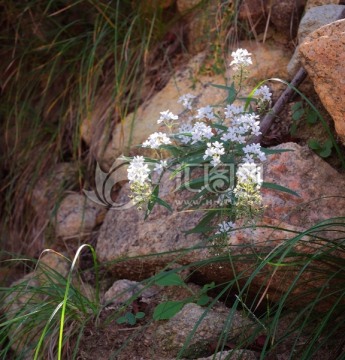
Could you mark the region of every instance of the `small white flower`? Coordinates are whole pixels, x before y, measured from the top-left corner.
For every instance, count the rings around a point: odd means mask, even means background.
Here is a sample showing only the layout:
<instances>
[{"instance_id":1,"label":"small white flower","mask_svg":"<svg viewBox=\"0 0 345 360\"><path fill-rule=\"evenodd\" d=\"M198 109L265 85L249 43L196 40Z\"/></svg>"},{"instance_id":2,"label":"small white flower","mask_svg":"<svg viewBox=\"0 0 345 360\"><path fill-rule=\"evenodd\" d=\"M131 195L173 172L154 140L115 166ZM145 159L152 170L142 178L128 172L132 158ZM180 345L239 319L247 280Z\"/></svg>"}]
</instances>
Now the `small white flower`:
<instances>
[{"instance_id":1,"label":"small white flower","mask_svg":"<svg viewBox=\"0 0 345 360\"><path fill-rule=\"evenodd\" d=\"M165 133L160 132L156 132L156 133L151 134L148 139L141 145L144 147L153 148L151 149L156 149L160 147L162 145L170 144L172 142L171 141Z\"/></svg>"},{"instance_id":2,"label":"small white flower","mask_svg":"<svg viewBox=\"0 0 345 360\"><path fill-rule=\"evenodd\" d=\"M253 159L253 156L256 156L260 161L264 161L266 160L266 156L264 152L261 151L261 148L259 143L255 143L255 144L246 145L243 149L244 152L248 158L249 159ZM250 162L254 162L252 161L247 161Z\"/></svg>"},{"instance_id":3,"label":"small white flower","mask_svg":"<svg viewBox=\"0 0 345 360\"><path fill-rule=\"evenodd\" d=\"M198 109L197 112L196 118L199 119L208 118L206 119L211 120L215 119L215 114L214 116L213 108L212 107L208 105L209 106L203 107Z\"/></svg>"},{"instance_id":4,"label":"small white flower","mask_svg":"<svg viewBox=\"0 0 345 360\"><path fill-rule=\"evenodd\" d=\"M235 228L235 223L234 223L230 221L229 222L223 221L222 223L218 224L219 229L216 233L216 235L225 234L227 234L232 231L231 230Z\"/></svg>"},{"instance_id":5,"label":"small white flower","mask_svg":"<svg viewBox=\"0 0 345 360\"><path fill-rule=\"evenodd\" d=\"M127 170L130 183L138 183L142 185L147 181L149 181L149 177L150 171L148 164L144 164L145 159L141 156L135 156L130 163Z\"/></svg>"},{"instance_id":6,"label":"small white flower","mask_svg":"<svg viewBox=\"0 0 345 360\"><path fill-rule=\"evenodd\" d=\"M155 166L154 171L158 173L160 175L164 169L165 168L167 167L167 160L161 160L160 162L155 164Z\"/></svg>"},{"instance_id":7,"label":"small white flower","mask_svg":"<svg viewBox=\"0 0 345 360\"><path fill-rule=\"evenodd\" d=\"M225 117L230 119L244 112L244 106L238 106L231 104L232 105L227 105L227 107L225 109Z\"/></svg>"},{"instance_id":8,"label":"small white flower","mask_svg":"<svg viewBox=\"0 0 345 360\"><path fill-rule=\"evenodd\" d=\"M248 182L256 184L260 187L263 181L262 174L262 166L259 166L253 163L243 163L238 166L236 174L237 179L239 183L248 183Z\"/></svg>"},{"instance_id":9,"label":"small white flower","mask_svg":"<svg viewBox=\"0 0 345 360\"><path fill-rule=\"evenodd\" d=\"M221 205L226 204L230 204L232 203L233 191L232 189L219 195L218 200L217 198L217 203Z\"/></svg>"},{"instance_id":10,"label":"small white flower","mask_svg":"<svg viewBox=\"0 0 345 360\"><path fill-rule=\"evenodd\" d=\"M258 100L258 101L263 103L265 102L269 103L271 102L272 94L270 91L269 87L265 85L264 85L255 90L254 95Z\"/></svg>"},{"instance_id":11,"label":"small white flower","mask_svg":"<svg viewBox=\"0 0 345 360\"><path fill-rule=\"evenodd\" d=\"M178 118L178 116L173 114L173 113L168 110L161 112L160 113L160 117L157 121L158 124L163 123L161 122L168 123L171 121L179 119Z\"/></svg>"},{"instance_id":12,"label":"small white flower","mask_svg":"<svg viewBox=\"0 0 345 360\"><path fill-rule=\"evenodd\" d=\"M192 144L193 144L204 139L204 138L209 139L210 139L213 137L212 128L209 126L201 122L196 122L193 127L191 131L192 137Z\"/></svg>"},{"instance_id":13,"label":"small white flower","mask_svg":"<svg viewBox=\"0 0 345 360\"><path fill-rule=\"evenodd\" d=\"M182 124L179 128L179 133L191 133L193 126L189 124ZM178 135L179 140L184 144L187 144L192 141L192 137L184 135Z\"/></svg>"},{"instance_id":14,"label":"small white flower","mask_svg":"<svg viewBox=\"0 0 345 360\"><path fill-rule=\"evenodd\" d=\"M197 97L191 94L188 93L183 95L178 99L178 103L181 103L183 107L189 110L193 109L192 108L192 101Z\"/></svg>"},{"instance_id":15,"label":"small white flower","mask_svg":"<svg viewBox=\"0 0 345 360\"><path fill-rule=\"evenodd\" d=\"M220 156L223 155L224 155L225 151L223 144L217 141L213 143L207 143L207 148L203 157L203 158L205 161L208 157L212 157L211 164L214 166L216 166L221 163Z\"/></svg>"},{"instance_id":16,"label":"small white flower","mask_svg":"<svg viewBox=\"0 0 345 360\"><path fill-rule=\"evenodd\" d=\"M231 68L232 66L236 72L239 68L243 68L248 66L252 64L252 61L250 55L253 55L250 53L245 49L237 49L236 51L232 52L231 56L233 57L233 60L230 64Z\"/></svg>"}]
</instances>

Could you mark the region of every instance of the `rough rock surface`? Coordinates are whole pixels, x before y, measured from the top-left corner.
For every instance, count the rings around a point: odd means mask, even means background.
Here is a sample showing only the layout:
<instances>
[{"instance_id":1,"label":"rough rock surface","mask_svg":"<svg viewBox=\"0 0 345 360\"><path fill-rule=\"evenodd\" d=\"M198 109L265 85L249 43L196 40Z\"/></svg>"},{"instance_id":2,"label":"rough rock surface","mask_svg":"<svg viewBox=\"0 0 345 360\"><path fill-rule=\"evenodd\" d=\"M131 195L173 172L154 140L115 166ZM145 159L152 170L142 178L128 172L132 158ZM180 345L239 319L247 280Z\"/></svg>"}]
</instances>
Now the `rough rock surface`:
<instances>
[{"instance_id":1,"label":"rough rock surface","mask_svg":"<svg viewBox=\"0 0 345 360\"><path fill-rule=\"evenodd\" d=\"M104 303L107 304L111 303L116 305L127 302L129 300L134 296L139 296L144 299L152 297L159 290L152 288L144 288L144 285L140 284L139 282L127 280L128 279L121 279L123 280L118 280L114 282L112 286L108 289L104 295L103 300Z\"/></svg>"},{"instance_id":2,"label":"rough rock surface","mask_svg":"<svg viewBox=\"0 0 345 360\"><path fill-rule=\"evenodd\" d=\"M251 29L251 31L257 35L261 33L265 30L267 19L268 8L268 4L266 1L256 0L244 0L240 2L239 7L238 14L238 18L241 22L245 22L247 25L247 27Z\"/></svg>"},{"instance_id":3,"label":"rough rock surface","mask_svg":"<svg viewBox=\"0 0 345 360\"><path fill-rule=\"evenodd\" d=\"M271 14L270 19L277 29L283 33L290 36L290 38L294 38L296 34L300 16L303 10L305 4L305 0L273 0L271 7Z\"/></svg>"},{"instance_id":4,"label":"rough rock surface","mask_svg":"<svg viewBox=\"0 0 345 360\"><path fill-rule=\"evenodd\" d=\"M325 5L335 4L339 4L341 2L338 0L308 0L306 5L305 7L305 11L306 11L313 7Z\"/></svg>"},{"instance_id":5,"label":"rough rock surface","mask_svg":"<svg viewBox=\"0 0 345 360\"><path fill-rule=\"evenodd\" d=\"M33 190L31 200L31 204L37 213L41 215L43 208L46 214L50 212L46 210L51 209L55 204L57 200L62 193L67 188L75 183L77 179L77 168L76 164L72 163L58 163L48 172L44 174L39 179Z\"/></svg>"},{"instance_id":6,"label":"rough rock surface","mask_svg":"<svg viewBox=\"0 0 345 360\"><path fill-rule=\"evenodd\" d=\"M187 67L176 73L163 90L158 93L151 99L149 104L144 104L140 106L137 112L128 116L123 123L116 126L111 139L104 153L99 155L104 168L109 168L117 157L132 146L140 144L147 139L150 134L158 130L157 120L160 112L168 109L175 114L181 114L183 110L182 106L176 102L182 94L191 93L197 96L196 102L196 106L200 107L208 105L215 105L225 99L225 92L212 86L211 84L219 84L224 85L225 80L224 76L218 75L211 76L198 73L205 57L204 54L199 54L190 61ZM273 48L269 45L257 44L248 41L244 41L239 44L239 47L245 48L252 53L253 64L250 68L250 77L243 90L246 96L260 80L273 77L286 78L286 67L289 60L289 56L283 48ZM228 80L231 76L230 70L227 75ZM229 59L226 63L231 63ZM134 128L131 127L135 124Z\"/></svg>"},{"instance_id":7,"label":"rough rock surface","mask_svg":"<svg viewBox=\"0 0 345 360\"><path fill-rule=\"evenodd\" d=\"M209 354L210 345L217 342L226 324L230 310L224 307L223 311L208 310L193 303L190 303L185 305L181 311L163 325L159 326L156 332L157 340L160 344L162 351L171 355L176 356L183 347L187 340L189 335L194 331L195 326L198 322L203 317L185 350L183 356L189 358L193 355L193 358ZM235 311L233 315L227 331L227 339L232 340L244 334L250 335L250 328L254 325L251 321L239 312Z\"/></svg>"},{"instance_id":8,"label":"rough rock surface","mask_svg":"<svg viewBox=\"0 0 345 360\"><path fill-rule=\"evenodd\" d=\"M199 4L202 0L177 0L177 3L176 1L178 11L182 14L189 10L193 9L193 8Z\"/></svg>"},{"instance_id":9,"label":"rough rock surface","mask_svg":"<svg viewBox=\"0 0 345 360\"><path fill-rule=\"evenodd\" d=\"M298 42L300 46L306 38L306 37L314 31L327 24L329 24L345 16L345 6L341 5L324 5L322 6L312 7L306 12L301 21L298 30ZM290 61L288 65L288 73L292 78L298 70L301 65L301 59L299 51L299 47L297 47L293 56Z\"/></svg>"},{"instance_id":10,"label":"rough rock surface","mask_svg":"<svg viewBox=\"0 0 345 360\"><path fill-rule=\"evenodd\" d=\"M226 351L218 353L218 354L203 358L196 359L199 360L249 360L256 360L257 358L254 352L253 352L249 350L235 350L231 351Z\"/></svg>"},{"instance_id":11,"label":"rough rock surface","mask_svg":"<svg viewBox=\"0 0 345 360\"><path fill-rule=\"evenodd\" d=\"M345 20L343 19L322 27L311 34L300 47L300 52L302 56L303 65L311 78L315 89L322 103L334 120L336 132L345 145L345 105L342 99L345 93L345 50Z\"/></svg>"},{"instance_id":12,"label":"rough rock surface","mask_svg":"<svg viewBox=\"0 0 345 360\"><path fill-rule=\"evenodd\" d=\"M99 205L86 198L86 197L80 194L75 193L69 195L63 199L57 211L55 222L55 226L56 236L59 237L70 238L82 236L91 232L93 228L102 222L106 212L106 208Z\"/></svg>"},{"instance_id":13,"label":"rough rock surface","mask_svg":"<svg viewBox=\"0 0 345 360\"><path fill-rule=\"evenodd\" d=\"M177 211L177 202L186 199L186 193L173 193L174 183L163 183L161 197L174 206L174 212L170 213L164 208L156 207L146 222L136 208L131 208L125 211L109 211L100 230L96 251L101 262L123 259L123 261L111 264L108 268L117 276L135 280L147 278L169 263L174 261L187 264L210 256L207 250L185 250L175 253L178 249L189 249L204 242L195 233L187 236L182 231L192 228L200 217L199 212L183 213ZM296 191L300 197L281 192L263 189L263 197L266 208L262 224L279 226L292 230L305 229L319 221L344 215L345 199L341 197L345 183L345 178L310 150L293 143L276 146L277 149L286 149L294 150L270 156L264 167L264 181L276 183ZM231 250L234 255L250 253L253 249L270 249L290 238L292 233L259 227L255 229L245 229L234 232L231 238ZM270 284L270 297L276 299L285 292L289 284L286 273L277 271ZM226 266L215 265L204 271L208 281L228 281L232 271ZM164 255L155 255L129 260L125 257L165 253ZM265 278L264 274L262 278L258 277L252 282L260 287ZM236 263L235 265L239 271L246 270L247 264ZM307 240L304 244L305 251L312 252L312 247ZM122 188L120 196L126 197L126 188ZM286 278L281 281L281 276Z\"/></svg>"}]
</instances>

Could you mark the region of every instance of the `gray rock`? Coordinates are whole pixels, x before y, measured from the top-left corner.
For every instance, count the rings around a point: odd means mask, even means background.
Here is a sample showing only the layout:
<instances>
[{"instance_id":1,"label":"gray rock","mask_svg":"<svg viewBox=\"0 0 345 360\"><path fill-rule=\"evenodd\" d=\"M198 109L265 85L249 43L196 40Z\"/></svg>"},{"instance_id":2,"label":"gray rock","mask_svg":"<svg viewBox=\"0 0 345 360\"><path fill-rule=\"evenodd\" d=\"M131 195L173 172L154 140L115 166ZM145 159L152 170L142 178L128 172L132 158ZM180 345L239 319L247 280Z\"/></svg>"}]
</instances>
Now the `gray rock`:
<instances>
[{"instance_id":1,"label":"gray rock","mask_svg":"<svg viewBox=\"0 0 345 360\"><path fill-rule=\"evenodd\" d=\"M159 293L159 289L154 286L148 288L143 285L139 282L122 279L114 282L112 286L108 289L104 295L103 299L103 303L108 304L110 303L115 305L119 305L125 303L133 297L133 299L140 296L141 300L147 303L151 301L149 300Z\"/></svg>"},{"instance_id":2,"label":"gray rock","mask_svg":"<svg viewBox=\"0 0 345 360\"><path fill-rule=\"evenodd\" d=\"M253 327L253 323L247 318L239 312L235 311L232 316L230 324L227 324L228 316L228 311L221 312L205 309L193 303L190 303L185 305L181 311L163 325L159 326L156 332L157 339L163 352L171 355L176 356L183 347L191 333L193 334L182 356L188 358L197 358L209 353L211 344L216 343L227 325L227 333L226 338L229 340L234 339L245 333L249 336L251 327Z\"/></svg>"},{"instance_id":3,"label":"gray rock","mask_svg":"<svg viewBox=\"0 0 345 360\"><path fill-rule=\"evenodd\" d=\"M103 220L106 212L106 208L99 205L88 199L81 194L73 193L64 198L59 207L57 213L55 220L55 229L57 237L62 237L67 240L78 239L80 236L90 238L90 233L96 225L100 224Z\"/></svg>"},{"instance_id":4,"label":"gray rock","mask_svg":"<svg viewBox=\"0 0 345 360\"><path fill-rule=\"evenodd\" d=\"M345 15L345 5L334 5L326 5L314 7L310 8L305 14L302 19L299 26L298 33L298 39L299 45L302 44L306 37L314 31L327 24L329 24L339 19ZM291 78L295 75L301 65L301 59L299 53L299 48L297 47L293 56L291 60L288 65L288 72Z\"/></svg>"},{"instance_id":5,"label":"gray rock","mask_svg":"<svg viewBox=\"0 0 345 360\"><path fill-rule=\"evenodd\" d=\"M337 5L340 3L340 0L308 0L306 5L305 7L305 11L309 10L311 8L318 6L334 4Z\"/></svg>"},{"instance_id":6,"label":"gray rock","mask_svg":"<svg viewBox=\"0 0 345 360\"><path fill-rule=\"evenodd\" d=\"M211 355L211 356L204 358L200 358L196 360L256 360L257 358L254 352L249 350L231 350L233 351L228 351L220 352L215 355Z\"/></svg>"}]
</instances>

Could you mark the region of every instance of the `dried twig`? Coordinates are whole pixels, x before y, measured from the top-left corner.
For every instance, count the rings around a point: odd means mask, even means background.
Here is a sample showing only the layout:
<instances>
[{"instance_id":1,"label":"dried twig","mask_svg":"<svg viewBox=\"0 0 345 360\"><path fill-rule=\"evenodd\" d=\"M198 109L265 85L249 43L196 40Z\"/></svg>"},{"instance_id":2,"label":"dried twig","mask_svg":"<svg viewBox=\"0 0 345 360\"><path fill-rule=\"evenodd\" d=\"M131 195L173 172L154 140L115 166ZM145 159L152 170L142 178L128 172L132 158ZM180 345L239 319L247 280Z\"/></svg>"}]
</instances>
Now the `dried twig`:
<instances>
[{"instance_id":1,"label":"dried twig","mask_svg":"<svg viewBox=\"0 0 345 360\"><path fill-rule=\"evenodd\" d=\"M301 67L291 82L289 86L281 95L274 105L271 110L262 120L260 124L261 135L254 138L252 141L256 143L261 142L262 138L267 132L271 126L275 118L283 109L286 104L291 98L294 93L294 87L298 87L303 81L307 77L307 72Z\"/></svg>"}]
</instances>

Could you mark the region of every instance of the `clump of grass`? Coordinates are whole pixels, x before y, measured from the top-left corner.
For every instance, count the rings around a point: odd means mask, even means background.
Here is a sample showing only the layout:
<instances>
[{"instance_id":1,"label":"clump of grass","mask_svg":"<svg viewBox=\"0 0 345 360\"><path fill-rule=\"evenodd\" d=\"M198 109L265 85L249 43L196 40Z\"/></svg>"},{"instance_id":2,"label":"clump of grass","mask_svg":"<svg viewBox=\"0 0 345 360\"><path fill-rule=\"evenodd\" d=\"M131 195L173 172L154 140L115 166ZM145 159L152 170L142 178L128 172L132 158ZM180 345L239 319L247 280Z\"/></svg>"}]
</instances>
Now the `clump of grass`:
<instances>
[{"instance_id":1,"label":"clump of grass","mask_svg":"<svg viewBox=\"0 0 345 360\"><path fill-rule=\"evenodd\" d=\"M0 320L0 355L4 359L12 349L16 351L16 359L29 357L34 359L49 358L70 358L78 349L71 349L68 340L73 337L79 339L87 322L97 317L100 307L97 266L94 249L87 245L83 245L78 250L70 266L67 277L63 270L59 272L39 260L35 266L35 270L8 288L1 288L1 296L4 313ZM89 247L92 253L96 272L96 288L91 294L79 279L76 270L76 264L81 252L85 247ZM57 254L55 256L67 260L63 255Z\"/></svg>"},{"instance_id":2,"label":"clump of grass","mask_svg":"<svg viewBox=\"0 0 345 360\"><path fill-rule=\"evenodd\" d=\"M218 301L224 302L230 307L224 330L213 350L215 353L229 349L227 334L236 310L240 310L253 324L251 330L238 336L236 343L230 345L232 349L253 349L259 352L262 359L282 353L286 354L286 348L290 349L290 358L309 359L321 353L329 359L342 359L344 343L343 334L344 329L345 279L344 275L345 257L345 217L339 217L320 222L302 232L291 232L284 242L271 249L265 248L259 253L251 252L233 255L227 246L223 254L182 266L168 264L164 273L160 273L142 282L146 287L156 284L163 286L179 286L197 279L207 292L207 296L202 292L195 300L187 299L185 303L192 301L202 301L205 311L186 340L177 357L183 358L188 345L202 320ZM72 272L84 246L79 249L66 279L54 270L41 266L36 279L40 280L39 286L34 286L31 278L12 287L1 289L3 302L11 311L0 322L1 356L8 354L11 346L16 347L21 355L34 354L35 358L76 358L86 325L101 326L105 328L127 311L127 306L140 296L141 290L108 316L100 319L99 315L106 304L101 305L98 295L92 298L86 296L78 289L73 281ZM155 320L167 319L173 316L174 312L162 314L162 301L153 312L153 319L147 312L143 323L132 331L128 338L111 356L116 356L125 351L131 340L141 336L142 332L154 325ZM229 279L206 285L202 282L203 275L209 266L227 266L230 260L233 273ZM269 297L271 280L278 273L284 278L283 271L289 280L285 286L286 291L274 299ZM188 270L190 274L184 282L176 273ZM192 248L176 254L176 262L189 251L196 250ZM8 343L7 334L13 332L14 327L17 334ZM264 278L260 287L257 283L256 278ZM70 343L76 343L76 348L71 350ZM13 306L24 297L19 306ZM273 232L285 229L272 228ZM92 251L96 268L95 253ZM96 324L101 320L103 324Z\"/></svg>"},{"instance_id":3,"label":"clump of grass","mask_svg":"<svg viewBox=\"0 0 345 360\"><path fill-rule=\"evenodd\" d=\"M22 245L9 250L17 252L26 250L26 246L40 229L36 228L29 203L32 189L40 176L58 162L74 161L79 172L79 188L84 180L83 163L88 159L90 163L102 150L100 139L102 135L111 133L112 126L136 108L143 99L142 91L149 92L144 83L151 59L150 52L176 20L167 9L165 14L159 6L147 6L143 3L135 4L131 0L109 2L105 1L73 1L67 4L60 1L41 1L3 2L0 6L2 17L0 36L2 43L0 68L2 99L0 107L1 127L1 160L2 164L0 181L3 209L7 216L2 219L9 230L8 236L22 239ZM88 151L80 138L80 124L86 119L91 122L91 115L97 106L102 108L98 111L97 125L93 124L95 130ZM106 90L99 94L101 87Z\"/></svg>"}]
</instances>

